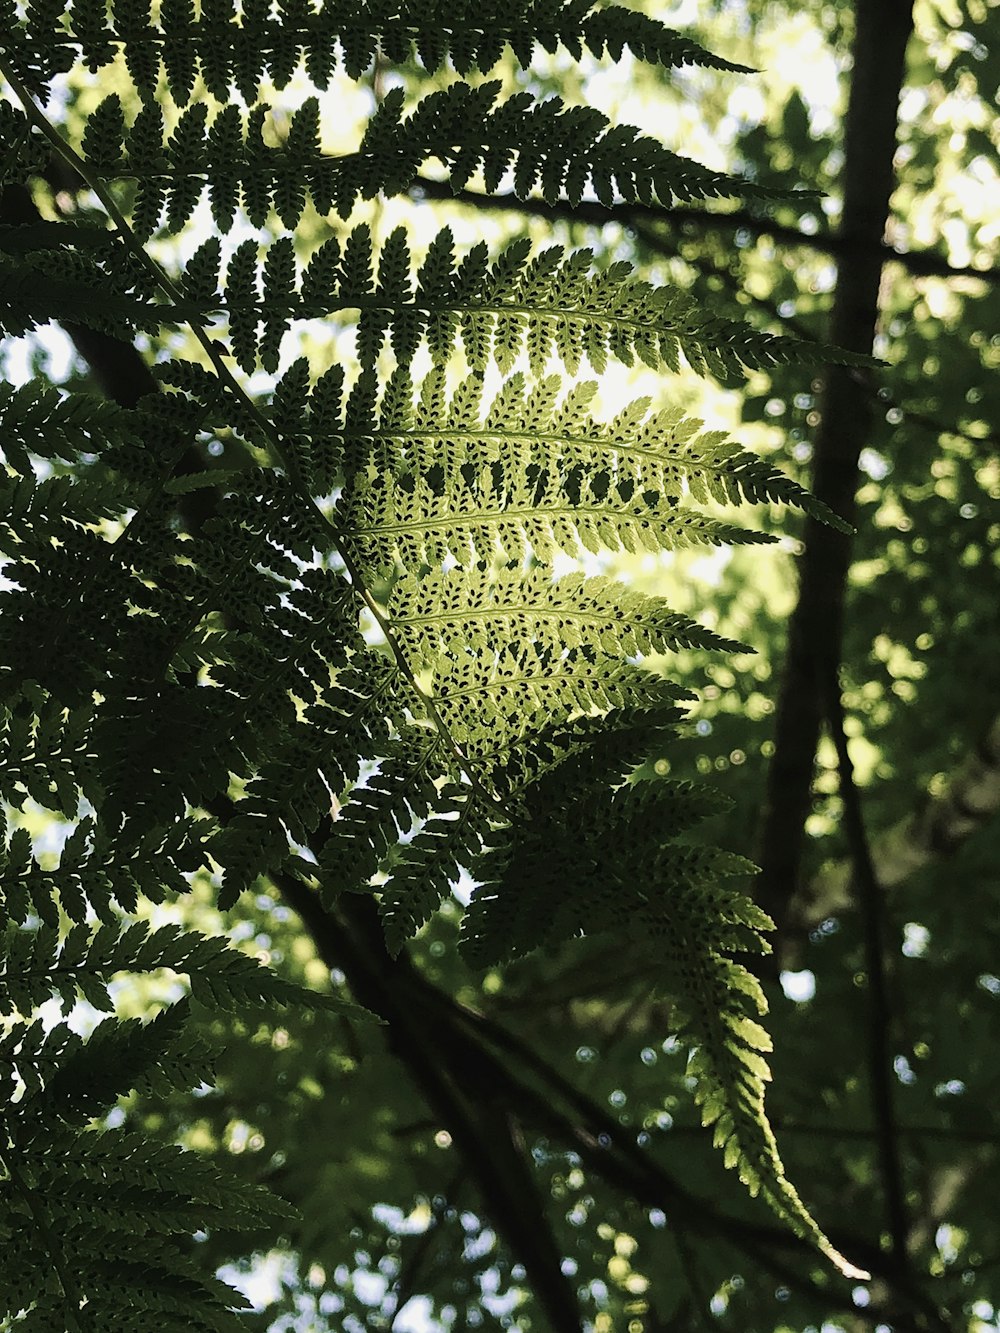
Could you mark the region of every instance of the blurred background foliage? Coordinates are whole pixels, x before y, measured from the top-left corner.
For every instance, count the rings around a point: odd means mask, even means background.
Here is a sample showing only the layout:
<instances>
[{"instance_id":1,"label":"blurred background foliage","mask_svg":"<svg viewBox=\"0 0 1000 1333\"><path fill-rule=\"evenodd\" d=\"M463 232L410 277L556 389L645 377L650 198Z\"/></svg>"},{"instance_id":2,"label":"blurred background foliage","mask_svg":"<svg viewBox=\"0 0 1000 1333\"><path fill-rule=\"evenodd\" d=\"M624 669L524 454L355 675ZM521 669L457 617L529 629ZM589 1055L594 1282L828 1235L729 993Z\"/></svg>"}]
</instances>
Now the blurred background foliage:
<instances>
[{"instance_id":1,"label":"blurred background foliage","mask_svg":"<svg viewBox=\"0 0 1000 1333\"><path fill-rule=\"evenodd\" d=\"M359 899L346 903L336 940L318 938L267 883L221 918L206 880L187 902L149 910L234 937L307 982L367 970L401 1013L400 1027L320 1023L308 1015L223 1030L218 1082L192 1102L129 1102L114 1115L211 1154L289 1197L302 1211L300 1228L240 1259L225 1234L195 1238L206 1265L235 1267L260 1309L249 1325L278 1330L547 1330L518 1260L496 1238L478 1165L456 1146L418 1075L422 1065L443 1072L502 1173L528 1164L525 1213L559 1250L589 1331L721 1330L746 1333L833 1333L942 1328L979 1333L1000 1327L1000 1211L997 1207L1000 996L1000 726L998 582L1000 389L1000 193L996 149L1000 11L992 0L916 0L906 58L874 349L886 365L859 385L870 411L858 459L856 536L847 577L841 676L847 735L883 908L879 940L886 1003L872 999L870 917L856 908L835 743L820 737L799 876L765 980L775 1041L770 1108L791 1178L839 1247L877 1270L870 1286L853 1286L785 1233L726 1174L697 1120L670 1011L645 970L599 941L529 957L503 972L470 973L456 955L457 902L391 964ZM686 0L649 4L648 11L760 74L662 73L635 63L547 60L531 73L504 69L503 82L590 103L712 166L812 194L776 207L642 209L527 206L475 197L445 202L431 171L406 201L358 208L382 235L404 220L418 248L446 218L462 244L517 235L596 248L602 262L628 258L642 274L679 284L721 314L736 310L766 328L826 339L836 283L850 283L854 256L840 229L855 7L821 0ZM711 841L753 857L760 845L789 618L798 597L799 518L765 515L785 535L779 546L702 555L616 556L600 565L755 650L720 663L693 651L681 663L697 698L682 738L648 763L677 776L710 776L734 804L705 828ZM822 405L821 382L795 366L751 375L744 392L645 372L610 374L603 407L640 392L695 412L809 484ZM366 89L337 81L321 102L328 151L349 151L371 106L395 78L377 66ZM63 380L89 374L55 332L7 350L9 376L36 368ZM122 983L122 1012L149 1012L176 982ZM887 1196L896 1169L907 1244L894 1246ZM888 1058L888 1109L872 1096L878 1052ZM308 332L333 358L347 354L332 329ZM314 215L297 238L310 249L331 225ZM162 246L191 252L197 225ZM90 107L93 89L65 108L68 120ZM308 91L293 84L284 96L289 111ZM443 80L412 70L427 91ZM70 184L55 205L73 208Z\"/></svg>"}]
</instances>

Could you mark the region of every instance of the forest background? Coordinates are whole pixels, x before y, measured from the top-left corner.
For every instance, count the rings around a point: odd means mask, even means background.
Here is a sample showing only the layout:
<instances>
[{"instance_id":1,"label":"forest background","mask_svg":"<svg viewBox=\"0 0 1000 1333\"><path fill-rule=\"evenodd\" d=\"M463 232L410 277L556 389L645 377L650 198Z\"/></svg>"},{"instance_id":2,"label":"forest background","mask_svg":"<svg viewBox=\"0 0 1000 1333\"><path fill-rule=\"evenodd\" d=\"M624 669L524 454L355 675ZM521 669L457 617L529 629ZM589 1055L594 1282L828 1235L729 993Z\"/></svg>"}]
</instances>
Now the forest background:
<instances>
[{"instance_id":1,"label":"forest background","mask_svg":"<svg viewBox=\"0 0 1000 1333\"><path fill-rule=\"evenodd\" d=\"M308 982L327 979L337 948L350 950L384 1028L286 1013L280 1023L215 1020L223 1050L214 1085L196 1100L133 1095L112 1117L209 1155L288 1198L302 1214L276 1246L262 1233L252 1258L221 1230L201 1238L199 1262L241 1280L260 1308L247 1326L342 1330L589 1327L600 1333L713 1328L780 1332L1000 1328L1000 1216L996 1207L1000 915L996 879L1000 800L1000 700L997 687L998 407L997 8L985 1L682 5L648 11L759 75L553 58L500 72L507 82L595 105L716 169L817 194L793 205L546 204L452 190L428 170L404 198L358 206L380 240L396 226L451 225L459 241L584 244L765 328L877 354L882 368L754 371L738 392L690 377L670 378L671 400L774 461L857 526L852 541L814 521L783 517L776 547L601 558L600 569L655 593L755 651L720 663L699 649L681 655L682 678L698 692L684 735L649 761L656 773L711 779L733 802L705 835L762 866L755 895L777 923L774 960L763 970L775 1046L769 1107L790 1176L839 1249L876 1270L870 1286L842 1279L741 1193L701 1130L669 1004L655 995L649 969L597 940L535 954L502 971L472 972L456 953L458 905L447 905L399 957L390 960L362 918L326 953L324 927L300 919L266 883L220 914L209 882L152 916L224 934ZM32 372L66 384L90 377L113 395L121 360L54 330L3 343L4 373L14 383ZM393 79L377 62L366 83L335 85L321 105L327 147L347 146ZM421 1074L429 1066L459 1087L491 1166L460 1146ZM496 1169L516 1174L525 1203L518 1243L492 1222ZM119 1013L147 1016L177 983L156 977L121 988ZM555 1251L576 1313L556 1324L559 1300L525 1279ZM620 372L601 383L604 408L659 389L649 372ZM97 98L85 77L62 113L71 134ZM42 811L26 822L43 856L60 839ZM58 214L76 207L68 180L46 204ZM191 254L199 220L161 252ZM293 82L278 103L290 115L306 93ZM86 1030L96 1017L80 1004L72 1020Z\"/></svg>"}]
</instances>

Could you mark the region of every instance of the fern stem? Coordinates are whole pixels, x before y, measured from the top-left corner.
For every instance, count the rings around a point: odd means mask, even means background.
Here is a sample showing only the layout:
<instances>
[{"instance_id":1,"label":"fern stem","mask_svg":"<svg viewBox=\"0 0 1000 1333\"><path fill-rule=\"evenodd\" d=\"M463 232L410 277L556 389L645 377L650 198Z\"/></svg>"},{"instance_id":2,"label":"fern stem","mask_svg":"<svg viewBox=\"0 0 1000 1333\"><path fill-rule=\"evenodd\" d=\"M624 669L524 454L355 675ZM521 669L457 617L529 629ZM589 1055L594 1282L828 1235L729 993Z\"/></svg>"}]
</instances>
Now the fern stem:
<instances>
[{"instance_id":1,"label":"fern stem","mask_svg":"<svg viewBox=\"0 0 1000 1333\"><path fill-rule=\"evenodd\" d=\"M32 1220L44 1246L65 1298L65 1319L68 1333L83 1333L78 1313L82 1305L82 1299L61 1258L59 1246L49 1227L43 1212L38 1203L35 1192L21 1174L9 1151L0 1151L0 1160L14 1189L23 1200L31 1215Z\"/></svg>"},{"instance_id":2,"label":"fern stem","mask_svg":"<svg viewBox=\"0 0 1000 1333\"><path fill-rule=\"evenodd\" d=\"M343 548L337 546L346 567L366 606L382 632L397 664L420 699L421 703L469 780L473 793L501 812L505 813L503 804L497 796L486 789L445 722L433 697L419 685L412 673L402 647L395 635L391 619L386 616L378 602L364 585L354 563Z\"/></svg>"},{"instance_id":3,"label":"fern stem","mask_svg":"<svg viewBox=\"0 0 1000 1333\"><path fill-rule=\"evenodd\" d=\"M4 57L0 54L0 72L20 101L29 119L45 136L59 155L82 179L99 200L131 254L152 275L161 291L172 301L180 305L184 302L183 294L138 241L113 196L83 158L59 135L36 105L33 98ZM227 366L215 342L197 316L187 314L186 321L226 387L238 396L268 443L273 443L278 461L284 465L279 443L253 401L243 390Z\"/></svg>"},{"instance_id":4,"label":"fern stem","mask_svg":"<svg viewBox=\"0 0 1000 1333\"><path fill-rule=\"evenodd\" d=\"M187 313L184 319L210 361L224 387L238 399L267 444L276 463L283 468L302 502L331 530L331 541L343 563L357 592L377 623L403 676L464 772L475 794L495 808L503 809L501 800L483 786L445 722L432 696L420 686L386 616L366 586L360 570L343 541L287 459L278 435L227 365L217 343L197 316ZM173 302L183 305L183 294L138 240L111 193L89 165L54 129L6 58L0 53L0 72L21 103L28 118L47 139L61 158L78 174L99 200L131 254L151 274L160 290Z\"/></svg>"}]
</instances>

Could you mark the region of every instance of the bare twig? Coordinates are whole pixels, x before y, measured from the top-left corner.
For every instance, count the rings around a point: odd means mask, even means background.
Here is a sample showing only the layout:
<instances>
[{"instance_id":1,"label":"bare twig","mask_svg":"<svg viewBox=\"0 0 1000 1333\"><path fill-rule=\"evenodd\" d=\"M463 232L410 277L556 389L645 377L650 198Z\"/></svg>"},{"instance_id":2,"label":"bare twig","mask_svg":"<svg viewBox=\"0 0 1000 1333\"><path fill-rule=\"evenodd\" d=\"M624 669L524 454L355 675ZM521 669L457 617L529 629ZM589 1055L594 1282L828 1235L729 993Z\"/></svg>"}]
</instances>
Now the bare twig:
<instances>
[{"instance_id":1,"label":"bare twig","mask_svg":"<svg viewBox=\"0 0 1000 1333\"><path fill-rule=\"evenodd\" d=\"M410 190L428 199L459 201L489 211L507 211L597 226L615 224L631 229L641 223L691 228L703 233L708 231L745 232L757 236L767 236L784 245L805 248L837 258L854 258L858 248L842 232L808 232L747 210L714 211L692 207L625 203L606 205L586 199L574 204L564 199L549 203L537 197L522 199L512 194L491 195L468 189L453 190L447 182L418 176ZM1000 281L1000 269L952 265L943 254L934 250L898 250L881 239L881 235L866 244L880 263L896 262L914 276L932 276L948 279L971 278L993 283Z\"/></svg>"},{"instance_id":2,"label":"bare twig","mask_svg":"<svg viewBox=\"0 0 1000 1333\"><path fill-rule=\"evenodd\" d=\"M843 823L849 849L854 880L862 912L869 1004L868 1064L873 1115L876 1127L880 1170L887 1209L893 1256L901 1276L908 1268L907 1240L908 1227L898 1143L899 1135L894 1106L891 1037L892 1022L886 971L883 891L876 876L848 746L839 684L834 680L829 683L827 702L828 725L837 754L840 793L843 806Z\"/></svg>"}]
</instances>

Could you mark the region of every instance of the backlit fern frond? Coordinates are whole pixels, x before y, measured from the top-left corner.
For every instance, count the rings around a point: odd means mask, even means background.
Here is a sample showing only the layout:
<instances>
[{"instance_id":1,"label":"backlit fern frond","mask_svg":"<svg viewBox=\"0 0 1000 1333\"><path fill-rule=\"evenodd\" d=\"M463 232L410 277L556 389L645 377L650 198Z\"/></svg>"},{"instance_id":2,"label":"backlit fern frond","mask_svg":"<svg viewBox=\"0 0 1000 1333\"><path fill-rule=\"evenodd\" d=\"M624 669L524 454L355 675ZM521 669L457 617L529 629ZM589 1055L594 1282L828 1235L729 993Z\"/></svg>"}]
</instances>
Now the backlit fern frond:
<instances>
[{"instance_id":1,"label":"backlit fern frond","mask_svg":"<svg viewBox=\"0 0 1000 1333\"><path fill-rule=\"evenodd\" d=\"M655 879L646 884L631 877L637 869L626 851L619 871L599 849L624 817L638 844L679 835L725 805L719 794L697 786L659 781L623 787L613 794L603 783L573 781L574 769L554 769L536 791L532 814L517 831L484 856L476 868L480 880L462 931L470 960L485 965L529 951L528 937L541 929L547 945L596 929L609 930L630 920L661 895ZM678 846L661 853L660 882L713 884L720 875L741 873L749 867L745 861L713 848ZM571 864L556 866L543 851L563 818L580 819ZM510 883L520 884L516 899L503 888Z\"/></svg>"},{"instance_id":2,"label":"backlit fern frond","mask_svg":"<svg viewBox=\"0 0 1000 1333\"><path fill-rule=\"evenodd\" d=\"M489 834L490 807L474 793L466 788L446 786L437 796L418 831L399 848L387 872L389 877L379 888L379 910L389 951L395 953L430 919L444 896L444 886L458 882L462 868L473 864Z\"/></svg>"},{"instance_id":3,"label":"backlit fern frond","mask_svg":"<svg viewBox=\"0 0 1000 1333\"><path fill-rule=\"evenodd\" d=\"M507 744L530 735L545 722L554 727L581 713L653 705L664 700L664 681L622 660L692 646L739 649L692 621L639 594L626 592L610 581L569 575L553 584L544 572L489 571L475 567L396 582L388 606L389 622L411 659L433 673L432 689L437 710L462 738L462 753L487 773Z\"/></svg>"},{"instance_id":4,"label":"backlit fern frond","mask_svg":"<svg viewBox=\"0 0 1000 1333\"><path fill-rule=\"evenodd\" d=\"M167 134L162 108L153 101L142 108L128 126L118 94L110 94L90 116L83 139L83 156L104 179L136 179L135 230L144 237L154 230L165 206L168 229L179 230L189 219L203 194L208 194L216 226L228 232L241 206L252 225L263 226L273 208L286 228L295 229L310 198L321 217L334 212L346 219L358 200L406 191L426 161L441 162L456 192L480 169L490 192L510 173L514 195L525 200L537 188L548 203L563 198L576 205L589 187L601 202L644 202L772 195L768 188L730 178L677 155L629 126L613 126L596 108L567 106L556 96L540 103L524 92L498 102L501 84L494 80L473 88L463 82L424 96L404 118L404 90L390 89L369 122L356 152L331 157L320 150L320 101L310 97L294 112L283 142L274 148L265 140L265 110L256 107L245 116L230 102L211 115L205 101L191 102Z\"/></svg>"},{"instance_id":5,"label":"backlit fern frond","mask_svg":"<svg viewBox=\"0 0 1000 1333\"><path fill-rule=\"evenodd\" d=\"M452 235L446 228L435 237L422 264L412 276L408 242L402 228L389 235L375 262L370 229L363 223L350 232L344 244L331 237L313 254L300 280L290 240L281 239L269 248L259 272L256 243L243 241L228 264L223 302L233 333L233 351L244 370L254 370L258 357L265 368L276 369L279 343L293 318L318 318L336 311L359 310L357 349L362 366L373 366L387 340L398 360L408 366L422 337L439 364L451 357L458 337L470 368L481 373L492 363L506 376L525 354L535 375L543 373L553 355L574 375L584 361L601 374L611 360L679 371L682 356L692 368L729 382L743 377L747 370L835 356L849 364L864 360L706 313L687 293L635 280L625 262L595 272L592 252L554 246L534 254L528 239L514 241L491 262L486 245L476 245L457 263Z\"/></svg>"},{"instance_id":6,"label":"backlit fern frond","mask_svg":"<svg viewBox=\"0 0 1000 1333\"><path fill-rule=\"evenodd\" d=\"M655 203L768 193L696 165L588 108L463 79L511 54L526 69L538 51L737 69L645 15L590 0L161 0L0 1L0 73L21 111L0 103L0 182L31 186L51 153L107 213L108 226L39 221L0 229L0 333L16 337L58 319L72 329L168 343L137 407L127 411L71 391L0 388L0 615L0 798L10 829L0 845L0 1070L12 1093L0 1136L0 1230L14 1270L0 1278L0 1319L45 1331L235 1328L217 1283L203 1280L184 1238L194 1226L257 1226L269 1215L259 1196L220 1184L203 1164L91 1126L127 1091L194 1087L211 1072L208 1051L190 1037L187 999L146 1024L106 1019L86 1041L61 1022L47 1030L34 1011L52 997L107 1011L116 973L167 968L186 977L195 1001L243 1011L269 1004L333 1008L207 938L127 921L140 909L212 882L225 908L261 879L300 880L327 910L343 892L375 894L391 950L399 951L466 871L477 884L463 932L470 961L484 965L595 932L654 955L687 1017L696 1095L728 1163L790 1223L845 1269L786 1181L764 1113L759 991L732 954L761 947L768 921L730 882L750 868L740 857L683 839L719 802L699 786L636 779L636 767L677 728L684 691L667 674L679 649L736 653L742 646L605 577L559 572L563 558L774 540L730 521L725 507L780 503L846 526L777 469L677 409L639 398L605 421L591 413L596 386L577 376L619 365L712 374L727 383L786 362L865 361L723 317L680 289L638 281L627 264L517 238L496 254L440 230L415 262L405 228L376 241L370 225L326 225L327 215L407 190L425 162L440 164L456 191L472 180L549 200ZM290 114L271 96L301 70L321 90L338 69L356 80L377 56L381 67L406 66L346 156L323 155L318 97L305 95ZM83 67L115 77L71 144L45 113L55 76ZM182 232L206 199L217 229L196 247L145 247L162 230ZM37 815L66 825L58 854L41 851L27 829ZM449 62L462 78L435 92L408 66L414 56L430 72ZM292 360L287 335L305 320L322 337ZM307 243L302 222L310 204L323 219Z\"/></svg>"},{"instance_id":7,"label":"backlit fern frond","mask_svg":"<svg viewBox=\"0 0 1000 1333\"><path fill-rule=\"evenodd\" d=\"M499 642L530 642L553 651L585 649L614 659L696 647L739 652L741 645L718 635L685 616L669 610L661 600L628 590L614 580L570 574L553 583L545 573L535 570L523 576L506 569L493 574L478 568L469 571L431 574L420 580L400 580L394 585L388 606L391 624L415 662L493 650Z\"/></svg>"},{"instance_id":8,"label":"backlit fern frond","mask_svg":"<svg viewBox=\"0 0 1000 1333\"><path fill-rule=\"evenodd\" d=\"M28 454L73 463L83 454L98 454L123 445L134 434L134 419L131 414L100 398L83 393L68 395L38 381L31 381L21 386L0 385L0 447L6 464L23 477L35 476Z\"/></svg>"},{"instance_id":9,"label":"backlit fern frond","mask_svg":"<svg viewBox=\"0 0 1000 1333\"><path fill-rule=\"evenodd\" d=\"M782 491L783 497L801 498L789 483L730 445L728 452L708 436L703 457L683 442L698 427L672 419L679 432L644 430L645 403L600 429L578 410L588 394L575 389L560 403L557 376L530 388L522 375L513 376L485 411L480 405L482 378L473 375L447 400L441 371L427 376L414 400L406 372L398 372L387 384L381 403L353 413L349 400L340 438L347 480L333 522L354 559L371 571L399 566L413 570L451 560L467 569L478 562L551 561L555 552L673 549L699 543L770 541L764 533L741 529L680 502L686 491L732 497L756 485ZM464 598L467 590L456 580L453 597Z\"/></svg>"},{"instance_id":10,"label":"backlit fern frond","mask_svg":"<svg viewBox=\"0 0 1000 1333\"><path fill-rule=\"evenodd\" d=\"M15 5L8 0L5 31L22 40L14 49L22 77L38 88L81 56L93 72L112 61L123 50L132 82L145 101L153 101L163 78L179 106L189 101L199 77L213 97L227 102L234 86L248 104L257 100L264 78L281 90L303 64L312 82L323 89L339 66L354 80L363 75L379 49L390 62L401 63L415 55L429 73L448 61L460 75L489 71L507 51L526 69L539 49L552 52L562 48L576 59L585 51L618 60L626 49L638 59L667 69L690 64L734 72L746 69L703 50L697 43L645 15L619 6L597 6L594 0L493 0L486 4L463 0L448 4L367 0L364 4L327 0L315 7L306 0L283 0L275 7L257 0L202 0L197 16L191 0L164 0L154 19L149 0L117 0L109 16L102 0L75 0L64 23L65 6L33 6L26 29L21 30Z\"/></svg>"},{"instance_id":11,"label":"backlit fern frond","mask_svg":"<svg viewBox=\"0 0 1000 1333\"><path fill-rule=\"evenodd\" d=\"M772 1044L758 1020L767 1010L757 978L727 955L734 951L766 952L771 921L746 896L726 882L755 868L743 859L717 850L668 841L719 809L719 794L691 784L656 781L621 788L614 796L591 789L581 800L571 798L571 783L551 783L514 836L500 840L473 868L480 882L463 925L464 946L471 961L485 966L533 949L540 935L549 944L601 928L626 937L633 954L653 959L662 967L693 1047L687 1072L696 1082L694 1095L728 1167L736 1168L751 1194L761 1193L796 1233L807 1238L848 1275L861 1276L824 1237L788 1180L764 1111L764 1089L771 1075L764 1056ZM601 850L628 810L624 821L636 846L660 841L655 859L633 860L630 847L618 847L612 859ZM573 851L556 867L547 851L563 820L575 821Z\"/></svg>"}]
</instances>

